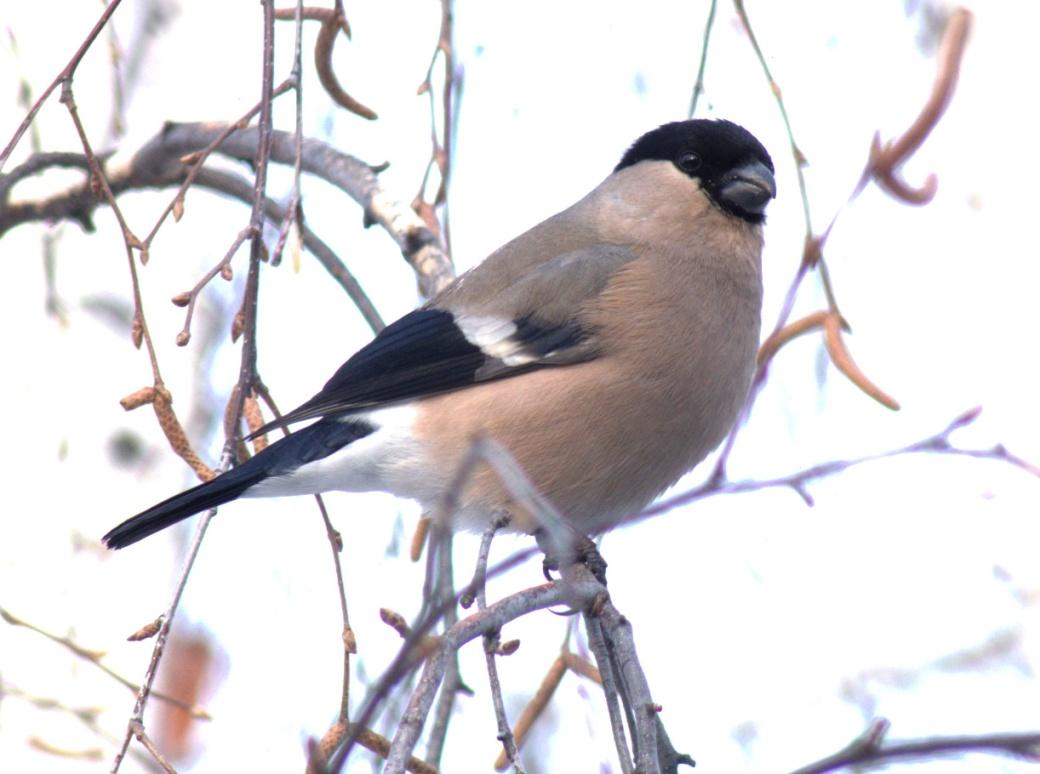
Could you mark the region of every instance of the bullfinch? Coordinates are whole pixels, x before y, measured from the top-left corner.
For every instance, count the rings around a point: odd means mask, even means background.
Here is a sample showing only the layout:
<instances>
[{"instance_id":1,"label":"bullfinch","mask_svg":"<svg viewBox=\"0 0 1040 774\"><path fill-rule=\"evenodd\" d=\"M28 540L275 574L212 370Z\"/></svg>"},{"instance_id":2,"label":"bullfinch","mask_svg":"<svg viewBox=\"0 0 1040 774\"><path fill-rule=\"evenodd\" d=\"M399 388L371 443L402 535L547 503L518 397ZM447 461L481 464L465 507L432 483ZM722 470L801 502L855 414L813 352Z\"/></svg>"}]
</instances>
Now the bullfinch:
<instances>
[{"instance_id":1,"label":"bullfinch","mask_svg":"<svg viewBox=\"0 0 1040 774\"><path fill-rule=\"evenodd\" d=\"M111 548L123 548L194 514L239 498L382 490L435 509L474 437L481 433L504 446L536 487L578 532L600 533L639 511L715 448L732 426L749 389L760 335L762 234L765 209L776 193L773 164L764 146L744 128L726 120L689 120L665 124L638 138L610 175L579 201L508 242L421 307L392 323L346 361L317 394L271 426L311 422L224 473L147 509L110 530L102 540ZM511 529L534 533L540 526L533 515L515 504L491 467L484 465L468 480L450 527L481 530L497 515L508 514Z\"/></svg>"}]
</instances>

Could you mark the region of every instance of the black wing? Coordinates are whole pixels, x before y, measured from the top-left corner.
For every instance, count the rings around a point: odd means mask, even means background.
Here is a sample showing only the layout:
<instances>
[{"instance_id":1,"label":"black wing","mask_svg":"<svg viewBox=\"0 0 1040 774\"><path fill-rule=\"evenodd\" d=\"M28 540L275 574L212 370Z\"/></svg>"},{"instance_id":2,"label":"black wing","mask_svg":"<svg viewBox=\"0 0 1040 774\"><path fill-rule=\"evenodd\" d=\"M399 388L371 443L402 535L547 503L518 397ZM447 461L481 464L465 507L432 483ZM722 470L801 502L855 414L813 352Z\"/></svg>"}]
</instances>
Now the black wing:
<instances>
[{"instance_id":1,"label":"black wing","mask_svg":"<svg viewBox=\"0 0 1040 774\"><path fill-rule=\"evenodd\" d=\"M411 312L383 329L376 338L346 361L328 381L319 393L279 420L269 423L253 434L257 435L274 427L321 416L347 414L388 403L412 399L448 391L546 366L576 362L594 356L590 348L580 346L589 336L575 321L552 325L528 316L511 322L507 320L500 323L503 334L492 354L470 340L450 311L425 308ZM569 349L571 357L562 356Z\"/></svg>"}]
</instances>

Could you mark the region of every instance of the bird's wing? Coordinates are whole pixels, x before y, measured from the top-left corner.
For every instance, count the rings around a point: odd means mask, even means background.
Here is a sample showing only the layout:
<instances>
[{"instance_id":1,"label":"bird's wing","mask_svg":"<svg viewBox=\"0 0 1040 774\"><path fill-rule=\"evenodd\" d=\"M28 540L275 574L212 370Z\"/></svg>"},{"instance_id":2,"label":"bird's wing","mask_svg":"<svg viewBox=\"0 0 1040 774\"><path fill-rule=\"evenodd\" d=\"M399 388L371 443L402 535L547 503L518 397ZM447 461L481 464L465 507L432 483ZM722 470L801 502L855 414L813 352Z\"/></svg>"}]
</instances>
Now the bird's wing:
<instances>
[{"instance_id":1,"label":"bird's wing","mask_svg":"<svg viewBox=\"0 0 1040 774\"><path fill-rule=\"evenodd\" d=\"M317 394L287 415L255 432L253 436L277 426L322 416L352 413L390 403L458 389L544 367L570 364L593 359L597 353L596 331L582 324L582 310L604 289L610 276L634 256L628 248L612 244L562 253L530 269L496 293L479 292L479 302L470 291L481 284L481 276L464 275L452 291L385 327L375 339L347 360Z\"/></svg>"}]
</instances>

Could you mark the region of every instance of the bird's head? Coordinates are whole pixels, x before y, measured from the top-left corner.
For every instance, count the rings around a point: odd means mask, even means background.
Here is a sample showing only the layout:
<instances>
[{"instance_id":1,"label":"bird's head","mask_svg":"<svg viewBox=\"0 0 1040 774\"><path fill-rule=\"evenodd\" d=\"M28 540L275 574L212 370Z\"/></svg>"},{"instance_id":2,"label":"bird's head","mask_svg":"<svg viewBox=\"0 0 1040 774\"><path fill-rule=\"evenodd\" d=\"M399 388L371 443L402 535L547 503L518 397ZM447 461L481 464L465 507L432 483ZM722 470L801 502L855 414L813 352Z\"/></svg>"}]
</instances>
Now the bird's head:
<instances>
[{"instance_id":1,"label":"bird's head","mask_svg":"<svg viewBox=\"0 0 1040 774\"><path fill-rule=\"evenodd\" d=\"M764 221L766 207L776 194L773 163L766 149L749 131L731 121L696 119L665 124L643 135L627 150L614 172L646 162L665 162L673 165L683 174L698 181L713 203L723 210L748 222L757 224Z\"/></svg>"}]
</instances>

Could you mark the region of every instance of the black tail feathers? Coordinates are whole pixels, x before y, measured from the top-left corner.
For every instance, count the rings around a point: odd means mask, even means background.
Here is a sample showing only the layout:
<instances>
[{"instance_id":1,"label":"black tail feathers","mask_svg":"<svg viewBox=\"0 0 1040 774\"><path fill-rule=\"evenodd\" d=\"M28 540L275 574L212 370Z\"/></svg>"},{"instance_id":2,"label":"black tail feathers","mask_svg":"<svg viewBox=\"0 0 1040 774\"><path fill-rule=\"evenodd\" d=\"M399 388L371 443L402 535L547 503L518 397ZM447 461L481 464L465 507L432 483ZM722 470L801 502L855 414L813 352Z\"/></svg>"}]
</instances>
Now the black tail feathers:
<instances>
[{"instance_id":1,"label":"black tail feathers","mask_svg":"<svg viewBox=\"0 0 1040 774\"><path fill-rule=\"evenodd\" d=\"M224 504L237 498L251 486L267 476L264 470L246 464L165 500L128 519L107 533L102 539L107 547L117 549L130 545L195 514Z\"/></svg>"},{"instance_id":2,"label":"black tail feathers","mask_svg":"<svg viewBox=\"0 0 1040 774\"><path fill-rule=\"evenodd\" d=\"M130 545L197 513L222 505L239 497L256 484L269 477L287 474L307 464L324 458L355 441L374 432L375 426L360 418L332 418L321 420L275 442L238 466L211 480L170 498L125 521L107 533L102 539L107 547L117 549Z\"/></svg>"}]
</instances>

